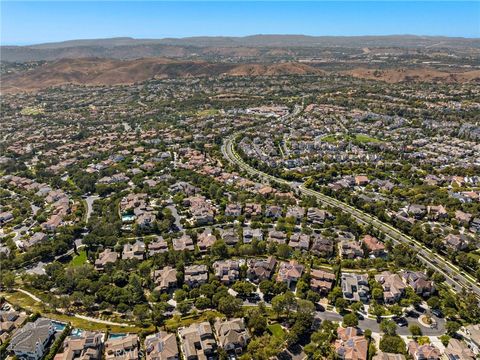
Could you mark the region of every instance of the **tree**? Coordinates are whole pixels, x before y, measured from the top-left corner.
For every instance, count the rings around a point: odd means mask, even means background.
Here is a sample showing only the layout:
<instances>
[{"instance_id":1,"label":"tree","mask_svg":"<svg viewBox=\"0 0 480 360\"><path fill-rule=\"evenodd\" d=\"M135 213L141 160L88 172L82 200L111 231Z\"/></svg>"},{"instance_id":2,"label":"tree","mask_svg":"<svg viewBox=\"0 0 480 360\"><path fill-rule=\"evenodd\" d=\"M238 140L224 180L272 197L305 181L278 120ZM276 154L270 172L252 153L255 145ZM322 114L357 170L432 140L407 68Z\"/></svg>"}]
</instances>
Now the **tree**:
<instances>
[{"instance_id":1,"label":"tree","mask_svg":"<svg viewBox=\"0 0 480 360\"><path fill-rule=\"evenodd\" d=\"M380 350L384 352L393 353L406 354L406 347L404 342L400 336L396 335L393 336L389 335L384 335L380 341Z\"/></svg>"},{"instance_id":2,"label":"tree","mask_svg":"<svg viewBox=\"0 0 480 360\"><path fill-rule=\"evenodd\" d=\"M246 297L250 295L255 291L255 287L252 283L245 281L237 281L232 287L232 289L238 293L240 297Z\"/></svg>"},{"instance_id":3,"label":"tree","mask_svg":"<svg viewBox=\"0 0 480 360\"><path fill-rule=\"evenodd\" d=\"M211 251L212 255L222 258L224 258L228 257L228 248L226 244L223 240L218 240L216 241L215 241L211 248Z\"/></svg>"},{"instance_id":4,"label":"tree","mask_svg":"<svg viewBox=\"0 0 480 360\"><path fill-rule=\"evenodd\" d=\"M355 302L354 302L350 307L352 311L356 313L357 312L359 312L362 308L363 310L363 303L362 303L359 301Z\"/></svg>"},{"instance_id":5,"label":"tree","mask_svg":"<svg viewBox=\"0 0 480 360\"><path fill-rule=\"evenodd\" d=\"M291 248L286 244L281 244L277 246L277 250L276 253L278 257L286 259L290 257L291 252Z\"/></svg>"},{"instance_id":6,"label":"tree","mask_svg":"<svg viewBox=\"0 0 480 360\"><path fill-rule=\"evenodd\" d=\"M343 313L348 305L348 301L346 299L342 298L337 298L335 301L335 307L338 313Z\"/></svg>"},{"instance_id":7,"label":"tree","mask_svg":"<svg viewBox=\"0 0 480 360\"><path fill-rule=\"evenodd\" d=\"M15 277L14 273L10 271L7 271L2 274L0 274L0 287L4 287L9 291L11 291L15 285Z\"/></svg>"},{"instance_id":8,"label":"tree","mask_svg":"<svg viewBox=\"0 0 480 360\"><path fill-rule=\"evenodd\" d=\"M188 294L185 290L181 289L177 289L174 294L174 297L177 302L181 302L185 300L187 298Z\"/></svg>"},{"instance_id":9,"label":"tree","mask_svg":"<svg viewBox=\"0 0 480 360\"><path fill-rule=\"evenodd\" d=\"M134 304L137 304L145 301L145 296L141 281L141 278L134 274L132 274L129 281L129 285L128 285L131 295L130 302Z\"/></svg>"},{"instance_id":10,"label":"tree","mask_svg":"<svg viewBox=\"0 0 480 360\"><path fill-rule=\"evenodd\" d=\"M370 313L378 318L379 318L385 314L385 308L381 305L374 301L372 301L371 306L370 304L369 311Z\"/></svg>"},{"instance_id":11,"label":"tree","mask_svg":"<svg viewBox=\"0 0 480 360\"><path fill-rule=\"evenodd\" d=\"M397 316L401 316L403 314L403 310L402 307L397 304L393 304L389 309L391 313Z\"/></svg>"},{"instance_id":12,"label":"tree","mask_svg":"<svg viewBox=\"0 0 480 360\"><path fill-rule=\"evenodd\" d=\"M288 291L284 294L280 294L275 296L272 300L272 309L277 313L277 317L286 312L287 318L290 314L291 310L293 310L296 306L296 302L295 295L290 291Z\"/></svg>"},{"instance_id":13,"label":"tree","mask_svg":"<svg viewBox=\"0 0 480 360\"><path fill-rule=\"evenodd\" d=\"M209 298L205 297L198 297L195 302L195 307L200 310L203 310L211 307L211 301Z\"/></svg>"},{"instance_id":14,"label":"tree","mask_svg":"<svg viewBox=\"0 0 480 360\"><path fill-rule=\"evenodd\" d=\"M227 317L240 316L242 312L242 302L241 300L236 298L231 295L227 294L228 295L223 297L219 300L218 305L218 310L227 316Z\"/></svg>"},{"instance_id":15,"label":"tree","mask_svg":"<svg viewBox=\"0 0 480 360\"><path fill-rule=\"evenodd\" d=\"M248 312L248 318L247 325L250 330L256 335L261 335L266 331L267 327L267 319L260 309L256 308L252 309Z\"/></svg>"},{"instance_id":16,"label":"tree","mask_svg":"<svg viewBox=\"0 0 480 360\"><path fill-rule=\"evenodd\" d=\"M259 287L260 290L266 298L270 297L274 295L274 285L272 281L268 280L264 280L260 282Z\"/></svg>"},{"instance_id":17,"label":"tree","mask_svg":"<svg viewBox=\"0 0 480 360\"><path fill-rule=\"evenodd\" d=\"M380 329L387 335L396 335L396 330L397 326L395 322L391 320L385 319L383 319L380 324Z\"/></svg>"},{"instance_id":18,"label":"tree","mask_svg":"<svg viewBox=\"0 0 480 360\"><path fill-rule=\"evenodd\" d=\"M419 325L415 324L410 324L409 326L409 330L413 337L421 336L422 335L422 331Z\"/></svg>"},{"instance_id":19,"label":"tree","mask_svg":"<svg viewBox=\"0 0 480 360\"><path fill-rule=\"evenodd\" d=\"M458 331L461 327L461 324L455 321L447 321L445 325L445 327L446 331L449 336L454 336Z\"/></svg>"},{"instance_id":20,"label":"tree","mask_svg":"<svg viewBox=\"0 0 480 360\"><path fill-rule=\"evenodd\" d=\"M186 301L182 301L178 303L176 307L179 312L184 316L190 312L192 306L190 302Z\"/></svg>"},{"instance_id":21,"label":"tree","mask_svg":"<svg viewBox=\"0 0 480 360\"><path fill-rule=\"evenodd\" d=\"M354 327L358 326L358 318L356 314L352 313L349 313L343 316L343 326L346 327Z\"/></svg>"}]
</instances>

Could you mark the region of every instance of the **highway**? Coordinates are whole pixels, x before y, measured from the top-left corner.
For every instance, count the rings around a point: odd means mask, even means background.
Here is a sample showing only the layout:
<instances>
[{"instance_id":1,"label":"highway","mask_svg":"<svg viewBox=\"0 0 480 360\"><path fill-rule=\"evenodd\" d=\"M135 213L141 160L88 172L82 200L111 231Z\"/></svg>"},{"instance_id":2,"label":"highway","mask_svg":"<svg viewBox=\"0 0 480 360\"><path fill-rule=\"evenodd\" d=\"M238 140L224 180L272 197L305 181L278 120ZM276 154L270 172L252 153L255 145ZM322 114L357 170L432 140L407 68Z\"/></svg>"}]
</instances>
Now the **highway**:
<instances>
[{"instance_id":1,"label":"highway","mask_svg":"<svg viewBox=\"0 0 480 360\"><path fill-rule=\"evenodd\" d=\"M360 223L365 224L370 224L376 229L385 235L386 238L392 240L394 244L408 244L413 250L417 251L417 258L423 262L427 267L431 268L445 277L446 281L454 290L459 291L463 288L472 291L480 300L480 286L473 276L466 273L440 255L427 248L419 242L390 225L381 221L377 218L334 198L307 188L302 184L275 177L254 168L244 162L235 150L234 145L234 139L240 134L236 133L224 139L221 150L224 157L232 163L235 164L251 175L255 175L267 180L287 185L292 188L295 192L314 197L323 204L339 209L349 214ZM294 116L295 111L290 116Z\"/></svg>"}]
</instances>

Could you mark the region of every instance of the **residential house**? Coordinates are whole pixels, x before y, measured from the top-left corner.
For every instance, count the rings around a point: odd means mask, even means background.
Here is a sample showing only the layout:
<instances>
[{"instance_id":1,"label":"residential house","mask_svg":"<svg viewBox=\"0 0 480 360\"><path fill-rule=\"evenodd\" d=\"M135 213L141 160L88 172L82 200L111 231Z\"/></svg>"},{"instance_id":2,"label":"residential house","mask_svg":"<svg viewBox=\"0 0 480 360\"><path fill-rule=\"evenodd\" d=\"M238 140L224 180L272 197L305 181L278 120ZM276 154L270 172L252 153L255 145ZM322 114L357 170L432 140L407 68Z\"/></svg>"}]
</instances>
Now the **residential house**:
<instances>
[{"instance_id":1,"label":"residential house","mask_svg":"<svg viewBox=\"0 0 480 360\"><path fill-rule=\"evenodd\" d=\"M334 273L328 271L317 269L311 269L310 274L310 285L313 290L319 292L323 296L328 294L332 288L336 278Z\"/></svg>"},{"instance_id":2,"label":"residential house","mask_svg":"<svg viewBox=\"0 0 480 360\"><path fill-rule=\"evenodd\" d=\"M110 263L115 263L119 258L119 254L112 250L107 248L102 252L99 254L99 258L95 261L95 269L99 271L100 271L104 270L106 265Z\"/></svg>"},{"instance_id":3,"label":"residential house","mask_svg":"<svg viewBox=\"0 0 480 360\"><path fill-rule=\"evenodd\" d=\"M187 250L188 251L193 251L194 249L194 245L193 240L189 235L183 234L180 238L176 238L172 240L173 245L173 249L176 251L183 251Z\"/></svg>"},{"instance_id":4,"label":"residential house","mask_svg":"<svg viewBox=\"0 0 480 360\"><path fill-rule=\"evenodd\" d=\"M280 218L282 215L283 210L281 206L275 205L267 205L265 211L265 215L267 218L271 218L276 219Z\"/></svg>"},{"instance_id":5,"label":"residential house","mask_svg":"<svg viewBox=\"0 0 480 360\"><path fill-rule=\"evenodd\" d=\"M194 196L187 198L183 201L184 205L191 207L189 209L193 219L194 224L198 226L209 224L213 222L215 214L215 209L210 200L208 200L202 196Z\"/></svg>"},{"instance_id":6,"label":"residential house","mask_svg":"<svg viewBox=\"0 0 480 360\"><path fill-rule=\"evenodd\" d=\"M220 229L220 235L223 241L228 245L234 246L235 245L239 242L239 236L237 232L234 228L228 228L226 229Z\"/></svg>"},{"instance_id":7,"label":"residential house","mask_svg":"<svg viewBox=\"0 0 480 360\"><path fill-rule=\"evenodd\" d=\"M361 175L357 175L359 176L355 176L355 185L360 186L364 186L368 184L369 182L369 180L367 176Z\"/></svg>"},{"instance_id":8,"label":"residential house","mask_svg":"<svg viewBox=\"0 0 480 360\"><path fill-rule=\"evenodd\" d=\"M427 276L423 273L418 271L404 271L399 275L401 275L403 282L415 290L416 294L420 295L424 297L428 297L432 295L435 291L435 287L432 281L428 280Z\"/></svg>"},{"instance_id":9,"label":"residential house","mask_svg":"<svg viewBox=\"0 0 480 360\"><path fill-rule=\"evenodd\" d=\"M473 232L480 233L480 217L475 217L471 222L470 226L470 230Z\"/></svg>"},{"instance_id":10,"label":"residential house","mask_svg":"<svg viewBox=\"0 0 480 360\"><path fill-rule=\"evenodd\" d=\"M467 248L468 246L468 239L465 235L461 234L458 235L454 234L450 234L445 237L443 242L446 247L447 248L453 251L461 251Z\"/></svg>"},{"instance_id":11,"label":"residential house","mask_svg":"<svg viewBox=\"0 0 480 360\"><path fill-rule=\"evenodd\" d=\"M123 260L132 259L142 260L144 259L145 249L145 244L141 241L137 240L133 245L129 243L125 244L123 248L122 257Z\"/></svg>"},{"instance_id":12,"label":"residential house","mask_svg":"<svg viewBox=\"0 0 480 360\"><path fill-rule=\"evenodd\" d=\"M247 277L252 281L258 283L264 280L270 279L273 273L277 260L272 256L270 256L266 259L251 259L247 261Z\"/></svg>"},{"instance_id":13,"label":"residential house","mask_svg":"<svg viewBox=\"0 0 480 360\"><path fill-rule=\"evenodd\" d=\"M10 212L4 212L0 213L0 225L3 225L10 221L14 218L12 213Z\"/></svg>"},{"instance_id":14,"label":"residential house","mask_svg":"<svg viewBox=\"0 0 480 360\"><path fill-rule=\"evenodd\" d=\"M177 269L167 266L162 269L153 271L153 280L156 286L154 290L159 291L167 291L173 289L177 286Z\"/></svg>"},{"instance_id":15,"label":"residential house","mask_svg":"<svg viewBox=\"0 0 480 360\"><path fill-rule=\"evenodd\" d=\"M240 269L240 265L238 260L228 259L230 260L220 260L213 263L213 268L216 279L217 278L222 282L220 283L227 285L232 283L239 279Z\"/></svg>"},{"instance_id":16,"label":"residential house","mask_svg":"<svg viewBox=\"0 0 480 360\"><path fill-rule=\"evenodd\" d=\"M103 339L104 335L102 333L86 331L82 331L82 334L73 335L66 337L63 343L61 351L55 355L54 360L102 360L103 344Z\"/></svg>"},{"instance_id":17,"label":"residential house","mask_svg":"<svg viewBox=\"0 0 480 360\"><path fill-rule=\"evenodd\" d=\"M197 236L197 245L199 249L200 252L205 253L209 250L208 249L212 247L216 240L217 240L215 235L213 233L211 228L205 228L203 232Z\"/></svg>"},{"instance_id":18,"label":"residential house","mask_svg":"<svg viewBox=\"0 0 480 360\"><path fill-rule=\"evenodd\" d=\"M406 359L405 355L401 354L390 353L386 353L381 351L378 351L372 358L372 360L406 360Z\"/></svg>"},{"instance_id":19,"label":"residential house","mask_svg":"<svg viewBox=\"0 0 480 360\"><path fill-rule=\"evenodd\" d=\"M464 328L463 327L464 339L466 343L467 343L469 347L476 355L480 355L480 324L472 324L474 325L469 325Z\"/></svg>"},{"instance_id":20,"label":"residential house","mask_svg":"<svg viewBox=\"0 0 480 360\"><path fill-rule=\"evenodd\" d=\"M308 208L307 213L307 221L312 224L317 225L322 225L325 221L325 220L333 218L332 217L332 215L326 211L315 208L311 207L313 208Z\"/></svg>"},{"instance_id":21,"label":"residential house","mask_svg":"<svg viewBox=\"0 0 480 360\"><path fill-rule=\"evenodd\" d=\"M305 216L305 210L303 207L297 206L291 206L287 208L286 216L287 218L290 217L295 219L297 223L302 221Z\"/></svg>"},{"instance_id":22,"label":"residential house","mask_svg":"<svg viewBox=\"0 0 480 360\"><path fill-rule=\"evenodd\" d=\"M187 327L179 328L178 331L178 335L180 339L180 346L184 360L194 360L209 359L215 356L217 347L213 332L209 322L202 322L200 323L195 323Z\"/></svg>"},{"instance_id":23,"label":"residential house","mask_svg":"<svg viewBox=\"0 0 480 360\"><path fill-rule=\"evenodd\" d=\"M158 236L156 240L149 243L147 247L149 256L153 256L157 254L164 253L168 251L168 243L164 240L162 236Z\"/></svg>"},{"instance_id":24,"label":"residential house","mask_svg":"<svg viewBox=\"0 0 480 360\"><path fill-rule=\"evenodd\" d=\"M13 332L15 330L21 327L26 320L28 316L23 312L21 313L17 311L12 310L10 311L0 311L0 344L3 344Z\"/></svg>"},{"instance_id":25,"label":"residential house","mask_svg":"<svg viewBox=\"0 0 480 360\"><path fill-rule=\"evenodd\" d=\"M312 237L312 242L311 253L317 256L327 258L332 257L334 254L334 248L335 250L334 241L335 240L329 239L320 234L313 234Z\"/></svg>"},{"instance_id":26,"label":"residential house","mask_svg":"<svg viewBox=\"0 0 480 360\"><path fill-rule=\"evenodd\" d=\"M441 353L439 349L430 344L419 345L416 341L410 341L408 345L408 353L412 356L414 360L439 360L441 357Z\"/></svg>"},{"instance_id":27,"label":"residential house","mask_svg":"<svg viewBox=\"0 0 480 360\"><path fill-rule=\"evenodd\" d=\"M47 240L48 239L48 235L46 233L42 232L36 232L27 240L23 241L22 245L23 245L24 248L28 248L34 245L38 244Z\"/></svg>"},{"instance_id":28,"label":"residential house","mask_svg":"<svg viewBox=\"0 0 480 360\"><path fill-rule=\"evenodd\" d=\"M339 243L339 250L342 257L343 258L348 259L363 258L364 254L361 244L355 240L345 239L346 240L341 240Z\"/></svg>"},{"instance_id":29,"label":"residential house","mask_svg":"<svg viewBox=\"0 0 480 360\"><path fill-rule=\"evenodd\" d=\"M146 360L179 360L179 352L176 338L175 334L162 331L159 332L151 335L148 335L145 339L145 356Z\"/></svg>"},{"instance_id":30,"label":"residential house","mask_svg":"<svg viewBox=\"0 0 480 360\"><path fill-rule=\"evenodd\" d=\"M342 293L344 298L351 301L360 301L364 302L368 301L369 297L369 292L368 275L364 274L348 273L342 273L341 280Z\"/></svg>"},{"instance_id":31,"label":"residential house","mask_svg":"<svg viewBox=\"0 0 480 360\"><path fill-rule=\"evenodd\" d=\"M439 205L437 206L428 206L427 208L427 212L429 217L434 220L439 220L448 216L448 214L444 206L443 205Z\"/></svg>"},{"instance_id":32,"label":"residential house","mask_svg":"<svg viewBox=\"0 0 480 360\"><path fill-rule=\"evenodd\" d=\"M392 273L386 271L379 274L375 276L375 280L382 285L384 301L387 303L394 303L398 302L405 292L406 285L405 284L400 276L400 275Z\"/></svg>"},{"instance_id":33,"label":"residential house","mask_svg":"<svg viewBox=\"0 0 480 360\"><path fill-rule=\"evenodd\" d=\"M422 218L426 215L427 211L427 210L426 206L422 205L413 204L408 207L407 213L412 216L417 220Z\"/></svg>"},{"instance_id":34,"label":"residential house","mask_svg":"<svg viewBox=\"0 0 480 360\"><path fill-rule=\"evenodd\" d=\"M476 357L473 351L468 347L466 343L460 340L453 338L451 338L444 352L444 354L447 360L475 360Z\"/></svg>"},{"instance_id":35,"label":"residential house","mask_svg":"<svg viewBox=\"0 0 480 360\"><path fill-rule=\"evenodd\" d=\"M214 325L216 333L218 337L218 345L228 352L233 352L237 354L241 354L244 348L246 348L249 339L249 335L242 318L236 318L228 320L217 319Z\"/></svg>"},{"instance_id":36,"label":"residential house","mask_svg":"<svg viewBox=\"0 0 480 360\"><path fill-rule=\"evenodd\" d=\"M336 353L340 359L345 360L367 360L368 346L368 340L364 336L359 334L359 332L356 328L350 327L344 328L340 326L337 330L337 339L334 345Z\"/></svg>"},{"instance_id":37,"label":"residential house","mask_svg":"<svg viewBox=\"0 0 480 360\"><path fill-rule=\"evenodd\" d=\"M263 240L263 234L262 230L258 228L254 229L253 229L249 227L244 227L243 230L243 242L247 244L252 242L255 239L259 241Z\"/></svg>"},{"instance_id":38,"label":"residential house","mask_svg":"<svg viewBox=\"0 0 480 360\"><path fill-rule=\"evenodd\" d=\"M298 232L297 233L293 233L291 236L288 244L293 250L308 251L310 242L310 235L305 234Z\"/></svg>"},{"instance_id":39,"label":"residential house","mask_svg":"<svg viewBox=\"0 0 480 360\"><path fill-rule=\"evenodd\" d=\"M197 287L207 282L208 280L208 269L206 265L192 265L190 266L186 266L184 272L184 278L185 276L184 282L190 287Z\"/></svg>"},{"instance_id":40,"label":"residential house","mask_svg":"<svg viewBox=\"0 0 480 360\"><path fill-rule=\"evenodd\" d=\"M472 214L463 212L464 211L456 210L455 213L455 219L461 224L465 226L468 226L472 218Z\"/></svg>"},{"instance_id":41,"label":"residential house","mask_svg":"<svg viewBox=\"0 0 480 360\"><path fill-rule=\"evenodd\" d=\"M370 255L377 257L383 256L385 253L385 245L376 238L370 235L365 235L362 240L363 243Z\"/></svg>"},{"instance_id":42,"label":"residential house","mask_svg":"<svg viewBox=\"0 0 480 360\"><path fill-rule=\"evenodd\" d=\"M15 331L10 340L8 350L14 353L15 356L23 360L40 360L45 354L49 344L53 338L55 333L55 329L51 320L44 318L39 318L34 322L28 322L21 328Z\"/></svg>"},{"instance_id":43,"label":"residential house","mask_svg":"<svg viewBox=\"0 0 480 360\"><path fill-rule=\"evenodd\" d=\"M270 230L268 234L268 241L277 243L278 244L286 244L287 240L287 235L285 232L276 230Z\"/></svg>"},{"instance_id":44,"label":"residential house","mask_svg":"<svg viewBox=\"0 0 480 360\"><path fill-rule=\"evenodd\" d=\"M246 216L246 217L250 218L260 216L262 213L262 208L261 204L251 203L246 203L244 208L244 212Z\"/></svg>"},{"instance_id":45,"label":"residential house","mask_svg":"<svg viewBox=\"0 0 480 360\"><path fill-rule=\"evenodd\" d=\"M304 270L304 266L300 264L295 260L291 260L288 262L284 261L280 263L277 277L277 281L281 282L285 282L289 288L293 285L297 283L301 276Z\"/></svg>"},{"instance_id":46,"label":"residential house","mask_svg":"<svg viewBox=\"0 0 480 360\"><path fill-rule=\"evenodd\" d=\"M138 335L134 334L129 334L122 337L109 338L105 343L105 360L140 360L139 351L139 340Z\"/></svg>"},{"instance_id":47,"label":"residential house","mask_svg":"<svg viewBox=\"0 0 480 360\"><path fill-rule=\"evenodd\" d=\"M228 204L225 209L225 216L233 217L237 217L241 215L242 213L242 208L241 204L235 203L231 203L233 204Z\"/></svg>"}]
</instances>

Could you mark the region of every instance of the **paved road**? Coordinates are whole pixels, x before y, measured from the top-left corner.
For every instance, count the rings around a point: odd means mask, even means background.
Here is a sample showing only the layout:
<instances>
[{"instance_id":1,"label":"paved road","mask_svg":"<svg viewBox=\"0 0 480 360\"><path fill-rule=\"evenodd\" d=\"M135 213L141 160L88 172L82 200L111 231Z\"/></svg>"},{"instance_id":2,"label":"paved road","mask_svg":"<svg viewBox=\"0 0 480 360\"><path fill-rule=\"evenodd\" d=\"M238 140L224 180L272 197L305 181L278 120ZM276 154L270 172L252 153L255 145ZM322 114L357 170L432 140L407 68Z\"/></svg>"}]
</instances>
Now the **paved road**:
<instances>
[{"instance_id":1,"label":"paved road","mask_svg":"<svg viewBox=\"0 0 480 360\"><path fill-rule=\"evenodd\" d=\"M100 197L97 195L90 195L92 196L88 196L85 200L87 205L86 219L86 223L88 223L90 217L93 211L93 203Z\"/></svg>"},{"instance_id":2,"label":"paved road","mask_svg":"<svg viewBox=\"0 0 480 360\"><path fill-rule=\"evenodd\" d=\"M172 215L175 219L174 223L175 225L179 231L183 231L183 227L180 221L181 219L174 204L172 204L165 207L171 211Z\"/></svg>"},{"instance_id":3,"label":"paved road","mask_svg":"<svg viewBox=\"0 0 480 360\"><path fill-rule=\"evenodd\" d=\"M408 244L411 248L417 252L417 256L426 266L431 268L445 276L447 282L453 289L458 291L463 288L471 290L480 299L480 286L472 276L464 272L438 254L429 249L414 239L408 236L392 226L381 221L379 219L338 200L313 190L307 188L302 184L289 181L269 175L254 168L244 162L236 152L234 148L234 138L239 134L237 133L225 138L221 149L223 156L231 162L237 165L251 175L256 175L265 179L290 186L296 192L305 195L312 196L324 204L341 210L349 214L359 222L365 224L370 224L379 231L385 234L386 238L390 239L396 244L401 243Z\"/></svg>"}]
</instances>

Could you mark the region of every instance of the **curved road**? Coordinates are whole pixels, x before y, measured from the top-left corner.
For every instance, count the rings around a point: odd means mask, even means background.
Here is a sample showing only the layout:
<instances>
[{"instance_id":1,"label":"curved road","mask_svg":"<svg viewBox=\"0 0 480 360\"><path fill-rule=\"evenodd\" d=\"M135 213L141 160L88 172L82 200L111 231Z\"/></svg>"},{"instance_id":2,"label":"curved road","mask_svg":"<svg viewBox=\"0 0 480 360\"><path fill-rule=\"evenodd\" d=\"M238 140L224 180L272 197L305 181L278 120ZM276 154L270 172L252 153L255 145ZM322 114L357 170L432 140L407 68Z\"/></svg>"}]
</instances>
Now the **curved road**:
<instances>
[{"instance_id":1,"label":"curved road","mask_svg":"<svg viewBox=\"0 0 480 360\"><path fill-rule=\"evenodd\" d=\"M453 289L458 291L464 288L471 291L480 299L480 287L473 276L464 272L438 254L427 248L416 240L408 236L392 226L379 220L379 219L336 199L307 188L302 184L281 179L260 171L245 163L237 153L234 148L234 138L240 133L235 133L224 140L221 150L224 157L251 175L256 175L268 180L287 185L292 188L295 192L314 197L322 203L332 207L337 208L349 214L359 222L365 224L370 224L379 231L396 244L402 243L407 244L414 250L417 251L417 256L426 266L431 268L444 276L447 282Z\"/></svg>"}]
</instances>

